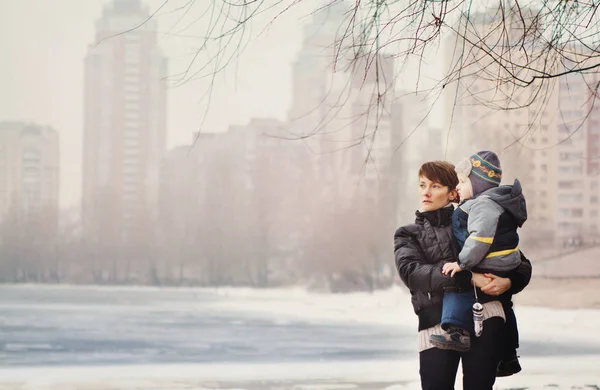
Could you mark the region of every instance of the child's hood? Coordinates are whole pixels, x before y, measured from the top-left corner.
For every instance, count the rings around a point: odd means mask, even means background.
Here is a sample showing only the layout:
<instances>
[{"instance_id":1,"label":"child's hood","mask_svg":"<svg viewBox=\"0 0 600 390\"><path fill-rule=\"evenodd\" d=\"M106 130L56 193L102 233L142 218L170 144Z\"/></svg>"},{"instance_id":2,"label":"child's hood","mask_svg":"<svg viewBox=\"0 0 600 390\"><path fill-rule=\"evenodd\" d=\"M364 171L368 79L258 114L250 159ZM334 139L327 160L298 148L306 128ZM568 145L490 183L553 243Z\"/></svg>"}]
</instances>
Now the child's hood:
<instances>
[{"instance_id":1,"label":"child's hood","mask_svg":"<svg viewBox=\"0 0 600 390\"><path fill-rule=\"evenodd\" d=\"M515 218L516 222L520 228L527 219L526 201L522 192L522 188L520 183L516 178L513 185L504 185L488 190L480 195L486 196L493 200L500 205Z\"/></svg>"}]
</instances>

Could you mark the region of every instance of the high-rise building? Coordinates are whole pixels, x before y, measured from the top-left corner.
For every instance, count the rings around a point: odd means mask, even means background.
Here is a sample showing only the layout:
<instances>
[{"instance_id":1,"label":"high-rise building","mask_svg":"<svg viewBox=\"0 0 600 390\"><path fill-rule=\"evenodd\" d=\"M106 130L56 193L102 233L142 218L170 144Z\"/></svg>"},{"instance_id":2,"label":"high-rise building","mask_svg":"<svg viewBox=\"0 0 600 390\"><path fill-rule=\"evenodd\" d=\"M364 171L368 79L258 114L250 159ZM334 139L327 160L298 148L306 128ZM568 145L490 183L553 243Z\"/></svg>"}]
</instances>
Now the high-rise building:
<instances>
[{"instance_id":1,"label":"high-rise building","mask_svg":"<svg viewBox=\"0 0 600 390\"><path fill-rule=\"evenodd\" d=\"M58 135L56 131L49 127L20 122L2 122L0 126L0 221L4 220L8 213L16 212L20 215L42 212L46 209L50 210L55 215L59 205L58 195L59 187L59 152Z\"/></svg>"},{"instance_id":2,"label":"high-rise building","mask_svg":"<svg viewBox=\"0 0 600 390\"><path fill-rule=\"evenodd\" d=\"M524 36L528 56L521 50L513 50L510 65L482 53L477 47L470 47L468 58L462 59L464 77L454 82L448 90L457 99L448 99L447 125L451 127L451 145L453 161L475 150L490 149L498 152L505 171L504 184L510 184L515 176L521 180L527 200L529 219L523 230L525 236L541 242L550 247L597 241L600 236L600 109L596 96L597 74L576 72L551 80L532 80L533 76L553 62L544 52L545 48L527 39L535 36L536 24L540 22L534 11L525 10L523 19L508 16L503 25L498 15L479 13L472 18L471 29L480 33L471 37L471 43L485 36L485 42L495 42L496 56L506 42L503 37L507 30L513 42L521 42ZM590 55L583 45L570 45L563 50L568 55L558 61L550 71L555 73L574 68ZM450 70L461 68L457 59L465 42L459 37L456 45L448 46L447 62ZM523 21L528 33L523 35ZM527 87L523 81L532 81Z\"/></svg>"},{"instance_id":3,"label":"high-rise building","mask_svg":"<svg viewBox=\"0 0 600 390\"><path fill-rule=\"evenodd\" d=\"M289 114L290 119L297 123L299 128L310 126L305 132L311 131L318 125L320 118L326 115L326 108L320 104L328 92L326 85L327 80L333 77L333 69L336 59L342 51L339 45L344 31L338 31L344 22L346 9L343 2L335 2L325 7L314 15L313 20L303 26L303 39L301 48L293 65L292 103ZM343 57L340 66L344 66Z\"/></svg>"},{"instance_id":4,"label":"high-rise building","mask_svg":"<svg viewBox=\"0 0 600 390\"><path fill-rule=\"evenodd\" d=\"M109 218L114 226L122 227L125 233L140 223L156 217L158 207L160 162L166 148L166 91L167 61L158 46L156 21L149 18L149 12L140 0L115 0L105 7L96 25L96 43L89 46L85 61L85 99L83 161L83 192L82 215L85 228L93 227L97 220Z\"/></svg>"},{"instance_id":5,"label":"high-rise building","mask_svg":"<svg viewBox=\"0 0 600 390\"><path fill-rule=\"evenodd\" d=\"M512 184L515 178L520 179L528 204L528 220L521 234L535 241L551 242L555 230L556 212L555 184L557 179L553 145L557 130L556 114L558 107L558 94L551 81L534 81L528 86L522 85L509 70L515 72L521 80L529 80L535 73L532 69L542 65L542 57L534 55L543 49L527 39L524 44L530 57L517 50L511 58L512 63L509 67L491 56L501 54L503 46L523 35L523 22L531 35L536 29L535 11L523 9L523 19L507 14L503 23L500 15L495 15L484 12L477 13L470 18L467 39L454 35L446 41L446 68L451 75L445 90L446 96L446 117L445 130L448 136L448 159L455 163L474 152L482 150L492 150L498 154L503 170L503 184ZM490 55L483 52L486 47L496 48Z\"/></svg>"},{"instance_id":6,"label":"high-rise building","mask_svg":"<svg viewBox=\"0 0 600 390\"><path fill-rule=\"evenodd\" d=\"M595 105L596 93L593 88L597 83L596 76L574 73L562 77L559 84L559 108L556 117L558 131L553 141L557 171L554 191L556 199L556 226L558 242L563 244L575 241L594 241L600 234L600 217L599 165L598 161L600 146L599 110Z\"/></svg>"},{"instance_id":7,"label":"high-rise building","mask_svg":"<svg viewBox=\"0 0 600 390\"><path fill-rule=\"evenodd\" d=\"M290 112L291 136L301 137L315 155L317 175L335 192L350 194L349 188L361 188L376 198L383 187L389 188L389 182L392 154L396 144L393 131L394 89L395 82L393 57L379 53L364 53L362 57L356 58L348 37L344 37L344 26L348 21L346 17L349 5L339 2L326 6L315 14L313 20L305 25L302 47L294 64L293 75L293 97Z\"/></svg>"}]
</instances>

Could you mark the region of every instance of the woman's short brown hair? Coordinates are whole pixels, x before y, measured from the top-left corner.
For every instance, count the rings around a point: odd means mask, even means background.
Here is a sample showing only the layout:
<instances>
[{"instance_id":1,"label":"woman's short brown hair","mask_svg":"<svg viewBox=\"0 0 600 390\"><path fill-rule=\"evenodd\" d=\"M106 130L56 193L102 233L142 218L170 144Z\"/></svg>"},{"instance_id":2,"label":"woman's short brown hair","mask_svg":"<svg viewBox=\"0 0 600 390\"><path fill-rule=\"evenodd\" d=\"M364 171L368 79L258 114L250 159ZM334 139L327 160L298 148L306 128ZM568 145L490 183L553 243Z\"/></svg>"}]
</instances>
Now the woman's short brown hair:
<instances>
[{"instance_id":1,"label":"woman's short brown hair","mask_svg":"<svg viewBox=\"0 0 600 390\"><path fill-rule=\"evenodd\" d=\"M454 190L457 186L459 182L457 174L455 171L455 166L449 162L443 161L431 161L423 164L419 170L419 177L425 177L433 182L437 182L449 188L449 190Z\"/></svg>"}]
</instances>

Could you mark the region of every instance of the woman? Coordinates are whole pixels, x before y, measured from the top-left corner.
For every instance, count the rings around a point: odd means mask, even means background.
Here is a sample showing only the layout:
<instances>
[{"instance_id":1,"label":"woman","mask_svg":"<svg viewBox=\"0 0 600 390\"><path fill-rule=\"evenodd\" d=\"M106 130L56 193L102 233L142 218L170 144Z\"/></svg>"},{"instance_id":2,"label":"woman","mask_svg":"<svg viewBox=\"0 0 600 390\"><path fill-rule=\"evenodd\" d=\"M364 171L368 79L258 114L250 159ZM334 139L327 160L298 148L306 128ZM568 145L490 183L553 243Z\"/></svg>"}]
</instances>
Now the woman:
<instances>
[{"instance_id":1,"label":"woman","mask_svg":"<svg viewBox=\"0 0 600 390\"><path fill-rule=\"evenodd\" d=\"M419 169L419 183L421 207L417 212L415 223L401 227L396 231L394 240L396 265L401 279L410 290L414 309L419 318L419 347L421 387L426 390L438 390L453 389L459 363L462 359L464 390L491 390L495 381L503 337L503 329L505 318L502 301L519 292L528 284L531 274L531 263L522 255L522 265L504 278L491 275L471 274L467 272L458 273L452 278L442 274L443 263L456 261L458 255L452 232L451 221L454 208L452 203L457 201L456 187L458 179L452 164L445 162L427 162ZM470 352L461 352L434 348L429 339L432 334L443 334L440 325L444 291L465 291L472 288L471 279L478 288L479 301L484 305L484 331L481 336L472 340Z\"/></svg>"}]
</instances>

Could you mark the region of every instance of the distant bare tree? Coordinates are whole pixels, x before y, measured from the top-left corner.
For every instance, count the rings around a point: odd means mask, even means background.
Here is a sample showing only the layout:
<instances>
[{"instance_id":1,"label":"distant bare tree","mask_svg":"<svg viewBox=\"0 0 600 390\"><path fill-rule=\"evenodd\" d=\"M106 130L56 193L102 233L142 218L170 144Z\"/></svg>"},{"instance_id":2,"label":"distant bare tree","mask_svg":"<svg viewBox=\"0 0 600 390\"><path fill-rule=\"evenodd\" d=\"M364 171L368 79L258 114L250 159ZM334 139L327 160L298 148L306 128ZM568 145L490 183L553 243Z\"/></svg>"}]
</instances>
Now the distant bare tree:
<instances>
[{"instance_id":1,"label":"distant bare tree","mask_svg":"<svg viewBox=\"0 0 600 390\"><path fill-rule=\"evenodd\" d=\"M59 232L58 223L58 210L48 207L31 210L23 209L15 205L9 209L0 228L0 254L1 280L8 282L60 282L61 267L58 249Z\"/></svg>"},{"instance_id":2,"label":"distant bare tree","mask_svg":"<svg viewBox=\"0 0 600 390\"><path fill-rule=\"evenodd\" d=\"M90 265L86 268L95 283L115 283L120 280L123 274L121 271L128 268L126 265L121 264L122 252L122 233L121 216L115 193L109 188L103 188L97 190L94 194L94 202L91 208L94 213L93 217L90 217L83 228L83 245L86 251L85 256L85 262Z\"/></svg>"}]
</instances>

